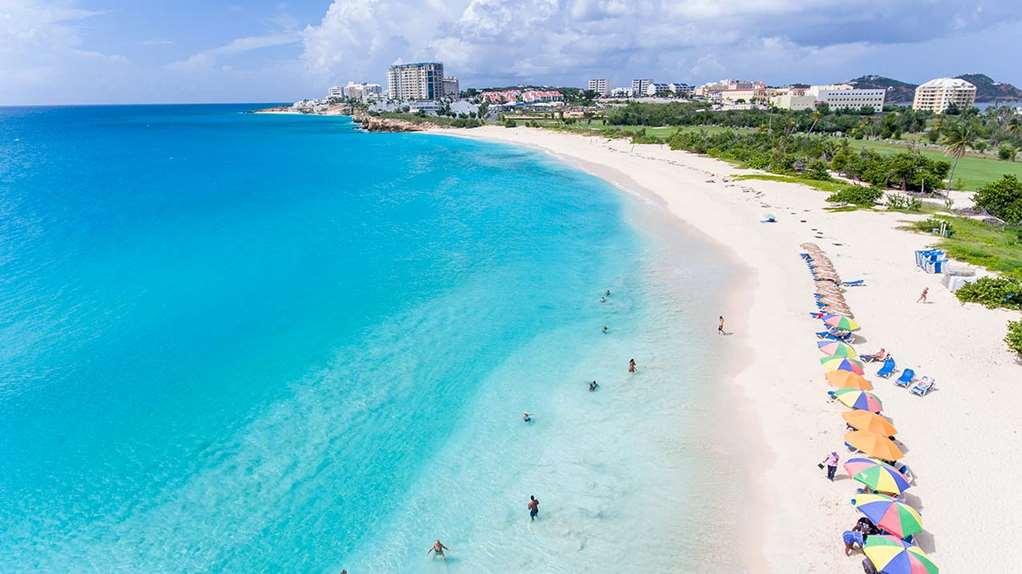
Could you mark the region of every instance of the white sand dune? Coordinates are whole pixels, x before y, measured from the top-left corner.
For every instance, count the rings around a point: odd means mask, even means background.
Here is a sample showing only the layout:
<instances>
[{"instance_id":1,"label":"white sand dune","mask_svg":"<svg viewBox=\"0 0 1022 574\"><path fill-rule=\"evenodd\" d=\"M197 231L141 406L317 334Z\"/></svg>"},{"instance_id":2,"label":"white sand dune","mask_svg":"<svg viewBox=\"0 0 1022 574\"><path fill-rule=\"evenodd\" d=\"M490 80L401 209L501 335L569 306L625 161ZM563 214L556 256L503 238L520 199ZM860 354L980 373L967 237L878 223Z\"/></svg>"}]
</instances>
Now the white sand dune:
<instances>
[{"instance_id":1,"label":"white sand dune","mask_svg":"<svg viewBox=\"0 0 1022 574\"><path fill-rule=\"evenodd\" d=\"M731 380L745 404L736 405L736 420L754 412L754 423L735 420L735 428L751 431L749 460L764 461L749 468L750 481L760 494L746 509L751 532L748 571L861 573L861 556L845 557L840 536L859 517L848 503L857 485L840 471L832 484L815 465L832 449L844 455L842 407L828 402L814 334L821 324L807 315L813 309L811 278L799 255L801 242L812 241L823 247L844 279L864 278L869 286L848 289L846 299L863 327L859 352L871 352L882 346L894 355L900 366L937 379L936 391L918 398L867 371L906 448L905 459L919 479L906 498L921 511L927 531L918 538L944 572L1006 572L1022 562L1018 547L1007 542L1022 526L1021 428L1022 368L1002 342L1007 322L1018 314L962 304L940 284L940 277L915 268L913 252L932 242L930 237L896 229L912 215L876 212L837 213L824 211L826 194L800 185L762 181L724 181L741 171L721 161L655 146L527 128L486 127L445 133L537 147L609 181L626 191L653 196L682 222L728 248L749 273L750 281L737 287L727 317L734 344L751 350L755 360ZM914 303L924 287L930 288L929 304ZM777 224L759 223L767 212L777 216Z\"/></svg>"}]
</instances>

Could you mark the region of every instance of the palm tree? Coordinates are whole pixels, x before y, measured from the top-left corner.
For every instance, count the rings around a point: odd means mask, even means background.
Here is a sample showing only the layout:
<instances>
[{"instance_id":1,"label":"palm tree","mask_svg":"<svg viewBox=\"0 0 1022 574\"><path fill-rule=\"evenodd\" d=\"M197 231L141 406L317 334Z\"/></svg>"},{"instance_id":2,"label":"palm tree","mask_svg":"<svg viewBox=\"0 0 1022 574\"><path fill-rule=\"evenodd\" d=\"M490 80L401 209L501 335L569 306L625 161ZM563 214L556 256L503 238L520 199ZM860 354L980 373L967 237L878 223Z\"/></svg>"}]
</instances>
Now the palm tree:
<instances>
[{"instance_id":1,"label":"palm tree","mask_svg":"<svg viewBox=\"0 0 1022 574\"><path fill-rule=\"evenodd\" d=\"M977 136L975 126L971 121L962 120L946 124L943 129L943 143L946 153L954 159L948 179L948 184L945 190L945 200L949 200L949 194L950 188L954 181L954 175L959 162L969 149L975 147Z\"/></svg>"},{"instance_id":2,"label":"palm tree","mask_svg":"<svg viewBox=\"0 0 1022 574\"><path fill-rule=\"evenodd\" d=\"M812 113L813 122L808 130L807 135L811 135L815 127L819 121L823 116L823 115L819 109L815 109Z\"/></svg>"}]
</instances>

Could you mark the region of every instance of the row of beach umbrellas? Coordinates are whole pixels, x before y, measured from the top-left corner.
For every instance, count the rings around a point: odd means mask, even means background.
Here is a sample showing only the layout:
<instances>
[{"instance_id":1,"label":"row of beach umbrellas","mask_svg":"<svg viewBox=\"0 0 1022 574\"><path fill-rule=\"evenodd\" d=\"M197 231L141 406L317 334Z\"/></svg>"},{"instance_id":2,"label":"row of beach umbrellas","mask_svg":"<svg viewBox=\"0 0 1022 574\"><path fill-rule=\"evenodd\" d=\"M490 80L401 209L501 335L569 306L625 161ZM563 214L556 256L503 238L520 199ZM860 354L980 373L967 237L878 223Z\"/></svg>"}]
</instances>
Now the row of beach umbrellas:
<instances>
[{"instance_id":1,"label":"row of beach umbrellas","mask_svg":"<svg viewBox=\"0 0 1022 574\"><path fill-rule=\"evenodd\" d=\"M904 455L893 438L897 433L896 427L882 414L883 404L873 392L873 384L864 377L864 367L855 348L843 341L818 341L818 348L824 356L820 359L833 399L851 409L841 415L846 424L853 429L844 436L844 441L865 455L851 458L843 465L851 478L869 489L869 494L857 494L852 500L852 505L887 534L868 536L863 551L881 574L937 574L938 568L917 545L908 540L923 530L922 518L918 511L896 498L911 487L910 479L886 461L897 461ZM808 243L801 245L812 258L810 268L815 279L817 300L824 304L823 322L834 329L852 332L860 328L844 301L840 278L829 259L817 245Z\"/></svg>"}]
</instances>

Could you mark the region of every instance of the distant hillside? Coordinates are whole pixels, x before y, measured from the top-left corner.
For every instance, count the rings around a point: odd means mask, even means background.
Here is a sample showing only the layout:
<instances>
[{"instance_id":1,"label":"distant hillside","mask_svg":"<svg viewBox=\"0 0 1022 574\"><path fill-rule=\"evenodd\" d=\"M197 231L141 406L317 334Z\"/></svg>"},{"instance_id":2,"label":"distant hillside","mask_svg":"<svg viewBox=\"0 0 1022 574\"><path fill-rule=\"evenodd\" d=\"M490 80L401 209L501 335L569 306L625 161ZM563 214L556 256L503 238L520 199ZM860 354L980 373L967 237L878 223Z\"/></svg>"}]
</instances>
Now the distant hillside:
<instances>
[{"instance_id":1,"label":"distant hillside","mask_svg":"<svg viewBox=\"0 0 1022 574\"><path fill-rule=\"evenodd\" d=\"M890 103L912 103L917 84L908 83L877 75L866 75L846 82L858 88L867 89L887 89L886 101ZM957 77L970 82L977 86L977 102L987 102L997 100L1022 100L1022 90L1010 84L997 82L983 74L964 74Z\"/></svg>"},{"instance_id":2,"label":"distant hillside","mask_svg":"<svg viewBox=\"0 0 1022 574\"><path fill-rule=\"evenodd\" d=\"M965 74L956 77L976 85L977 89L977 101L983 102L997 100L1022 100L1022 90L1011 84L996 82L988 76L983 74Z\"/></svg>"},{"instance_id":3,"label":"distant hillside","mask_svg":"<svg viewBox=\"0 0 1022 574\"><path fill-rule=\"evenodd\" d=\"M865 75L846 82L860 89L887 89L886 102L891 103L908 103L912 102L917 85L903 82L882 76L874 75Z\"/></svg>"}]
</instances>

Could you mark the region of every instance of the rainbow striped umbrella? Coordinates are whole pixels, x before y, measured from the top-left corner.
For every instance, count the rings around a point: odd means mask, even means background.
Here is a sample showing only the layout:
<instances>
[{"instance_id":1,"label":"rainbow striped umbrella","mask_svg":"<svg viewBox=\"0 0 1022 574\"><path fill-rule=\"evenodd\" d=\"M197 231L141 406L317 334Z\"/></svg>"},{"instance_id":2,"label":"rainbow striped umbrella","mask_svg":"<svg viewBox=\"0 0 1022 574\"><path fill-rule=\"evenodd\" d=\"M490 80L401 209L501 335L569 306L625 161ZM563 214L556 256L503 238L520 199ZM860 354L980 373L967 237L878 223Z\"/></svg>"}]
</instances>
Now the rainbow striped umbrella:
<instances>
[{"instance_id":1,"label":"rainbow striped umbrella","mask_svg":"<svg viewBox=\"0 0 1022 574\"><path fill-rule=\"evenodd\" d=\"M907 478L893 467L881 461L869 458L850 458L843 466L852 478L875 491L897 495L911 487Z\"/></svg>"},{"instance_id":2,"label":"rainbow striped umbrella","mask_svg":"<svg viewBox=\"0 0 1022 574\"><path fill-rule=\"evenodd\" d=\"M864 553L880 574L938 574L938 568L925 554L918 546L903 541L893 536L883 535L868 536L863 549Z\"/></svg>"},{"instance_id":3,"label":"rainbow striped umbrella","mask_svg":"<svg viewBox=\"0 0 1022 574\"><path fill-rule=\"evenodd\" d=\"M882 403L873 393L856 389L838 389L831 392L835 399L846 406L855 409L878 413L882 411Z\"/></svg>"},{"instance_id":4,"label":"rainbow striped umbrella","mask_svg":"<svg viewBox=\"0 0 1022 574\"><path fill-rule=\"evenodd\" d=\"M855 359L844 357L822 357L820 361L825 371L848 371L860 375L864 375L864 369L862 363Z\"/></svg>"},{"instance_id":5,"label":"rainbow striped umbrella","mask_svg":"<svg viewBox=\"0 0 1022 574\"><path fill-rule=\"evenodd\" d=\"M852 505L872 521L879 528L903 539L916 534L923 530L921 517L915 509L903 503L898 502L887 496L872 494L857 494L852 500Z\"/></svg>"},{"instance_id":6,"label":"rainbow striped umbrella","mask_svg":"<svg viewBox=\"0 0 1022 574\"><path fill-rule=\"evenodd\" d=\"M829 326L838 329L846 331L855 331L860 329L860 325L855 321L848 317L840 315L833 315L824 319L824 323Z\"/></svg>"},{"instance_id":7,"label":"rainbow striped umbrella","mask_svg":"<svg viewBox=\"0 0 1022 574\"><path fill-rule=\"evenodd\" d=\"M818 341L818 349L826 355L837 357L847 357L855 359L858 359L858 354L853 347L844 343L837 341Z\"/></svg>"}]
</instances>

